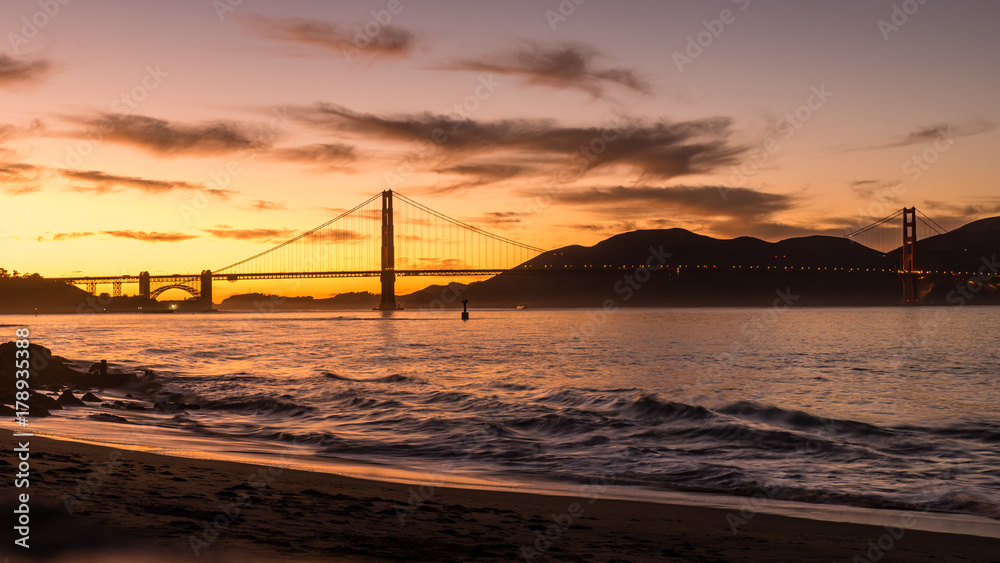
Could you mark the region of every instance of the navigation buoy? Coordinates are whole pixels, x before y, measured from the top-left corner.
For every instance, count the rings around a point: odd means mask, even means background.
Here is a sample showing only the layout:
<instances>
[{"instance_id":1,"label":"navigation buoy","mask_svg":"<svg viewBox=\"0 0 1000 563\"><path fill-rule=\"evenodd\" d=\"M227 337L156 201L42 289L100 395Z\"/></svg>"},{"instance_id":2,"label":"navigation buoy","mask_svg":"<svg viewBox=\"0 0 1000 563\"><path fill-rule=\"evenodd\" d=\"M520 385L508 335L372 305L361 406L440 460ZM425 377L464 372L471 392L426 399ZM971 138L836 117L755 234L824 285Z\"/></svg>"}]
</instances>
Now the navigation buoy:
<instances>
[{"instance_id":1,"label":"navigation buoy","mask_svg":"<svg viewBox=\"0 0 1000 563\"><path fill-rule=\"evenodd\" d=\"M463 306L462 319L463 321L468 320L469 320L469 314L467 310L467 307L468 299L463 299L462 304L463 302Z\"/></svg>"}]
</instances>

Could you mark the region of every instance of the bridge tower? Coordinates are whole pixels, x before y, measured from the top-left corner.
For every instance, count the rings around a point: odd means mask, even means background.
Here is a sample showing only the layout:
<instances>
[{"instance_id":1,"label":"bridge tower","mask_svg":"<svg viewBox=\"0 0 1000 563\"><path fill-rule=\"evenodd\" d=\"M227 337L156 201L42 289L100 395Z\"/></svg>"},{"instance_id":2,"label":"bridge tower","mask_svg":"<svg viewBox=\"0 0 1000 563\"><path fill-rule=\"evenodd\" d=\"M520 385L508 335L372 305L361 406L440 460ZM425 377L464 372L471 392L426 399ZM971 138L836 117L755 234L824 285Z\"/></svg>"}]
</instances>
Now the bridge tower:
<instances>
[{"instance_id":1,"label":"bridge tower","mask_svg":"<svg viewBox=\"0 0 1000 563\"><path fill-rule=\"evenodd\" d=\"M212 291L212 282L213 278L211 270L203 270L200 275L200 298L208 308L211 311L213 298Z\"/></svg>"},{"instance_id":2,"label":"bridge tower","mask_svg":"<svg viewBox=\"0 0 1000 563\"><path fill-rule=\"evenodd\" d=\"M916 291L916 275L914 271L914 261L915 245L917 240L916 221L916 207L907 208L903 207L903 242L901 250L901 270L903 274L903 298L905 304L916 304L918 299Z\"/></svg>"},{"instance_id":3,"label":"bridge tower","mask_svg":"<svg viewBox=\"0 0 1000 563\"><path fill-rule=\"evenodd\" d=\"M140 297L144 300L151 300L151 288L150 275L148 271L144 271L139 273L139 293Z\"/></svg>"},{"instance_id":4,"label":"bridge tower","mask_svg":"<svg viewBox=\"0 0 1000 563\"><path fill-rule=\"evenodd\" d=\"M394 288L395 276L393 211L392 190L382 191L381 270L380 276L381 286L381 299L378 309L384 311L397 310Z\"/></svg>"}]
</instances>

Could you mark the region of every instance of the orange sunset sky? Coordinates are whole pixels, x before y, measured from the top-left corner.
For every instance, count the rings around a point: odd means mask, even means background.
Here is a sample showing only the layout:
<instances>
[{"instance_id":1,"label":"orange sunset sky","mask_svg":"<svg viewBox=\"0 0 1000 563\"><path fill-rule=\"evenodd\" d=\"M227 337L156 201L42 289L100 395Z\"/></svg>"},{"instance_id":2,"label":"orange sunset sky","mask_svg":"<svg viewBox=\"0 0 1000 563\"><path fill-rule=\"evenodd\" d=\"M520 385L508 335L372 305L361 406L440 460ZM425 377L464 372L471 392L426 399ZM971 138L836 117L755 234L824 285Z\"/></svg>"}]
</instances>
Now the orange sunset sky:
<instances>
[{"instance_id":1,"label":"orange sunset sky","mask_svg":"<svg viewBox=\"0 0 1000 563\"><path fill-rule=\"evenodd\" d=\"M389 188L450 216L536 247L588 244L636 228L681 227L715 237L754 236L769 240L814 234L837 236L912 204L947 228L1000 213L998 135L1000 87L1000 2L851 0L837 2L760 0L669 1L551 0L502 2L406 0L312 1L209 0L153 1L5 0L0 8L0 257L0 267L50 276L81 274L190 273L222 267L286 240ZM325 296L341 291L378 288L377 279L217 284L216 299L248 290ZM400 278L398 293L442 280ZM447 140L431 141L435 129L450 131Z\"/></svg>"}]
</instances>

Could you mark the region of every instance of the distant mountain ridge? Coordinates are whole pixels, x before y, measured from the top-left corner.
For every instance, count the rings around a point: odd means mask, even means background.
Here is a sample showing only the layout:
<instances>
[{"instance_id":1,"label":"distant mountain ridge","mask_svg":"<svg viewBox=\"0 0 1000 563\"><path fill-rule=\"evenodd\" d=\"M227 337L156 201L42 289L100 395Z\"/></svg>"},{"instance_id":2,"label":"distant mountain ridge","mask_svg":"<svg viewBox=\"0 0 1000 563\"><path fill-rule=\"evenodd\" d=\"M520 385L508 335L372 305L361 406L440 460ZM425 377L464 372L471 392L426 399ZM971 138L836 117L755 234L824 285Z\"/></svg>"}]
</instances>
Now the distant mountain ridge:
<instances>
[{"instance_id":1,"label":"distant mountain ridge","mask_svg":"<svg viewBox=\"0 0 1000 563\"><path fill-rule=\"evenodd\" d=\"M638 230L613 236L590 247L574 245L547 252L525 263L534 267L547 266L560 267L565 266L643 264L650 255L649 247L662 248L664 252L670 253L669 264L686 266L713 265L721 267L742 266L786 266L803 267L810 266L847 267L884 262L883 254L843 238L824 236L814 236L788 239L773 243L747 236L730 239L718 239L677 228L661 230Z\"/></svg>"},{"instance_id":2,"label":"distant mountain ridge","mask_svg":"<svg viewBox=\"0 0 1000 563\"><path fill-rule=\"evenodd\" d=\"M398 299L410 308L432 306L458 306L458 293L481 306L511 307L517 305L598 307L610 301L619 306L771 306L778 291L789 289L799 295L798 305L893 305L902 302L901 279L894 273L900 265L899 249L885 254L842 237L816 236L792 238L772 243L751 237L717 239L678 228L658 230L639 230L615 235L590 247L571 245L547 252L525 263L533 270L611 266L627 268L581 275L505 273L467 286L432 286ZM953 231L916 242L917 269L975 272L995 255L1000 255L1000 217L978 220ZM946 304L949 293L966 279L938 277L921 280L919 289L923 303ZM662 255L673 271L658 273L640 287L622 286L634 268ZM1000 291L995 279L989 281L975 303L1000 303ZM731 271L738 266L746 271Z\"/></svg>"}]
</instances>

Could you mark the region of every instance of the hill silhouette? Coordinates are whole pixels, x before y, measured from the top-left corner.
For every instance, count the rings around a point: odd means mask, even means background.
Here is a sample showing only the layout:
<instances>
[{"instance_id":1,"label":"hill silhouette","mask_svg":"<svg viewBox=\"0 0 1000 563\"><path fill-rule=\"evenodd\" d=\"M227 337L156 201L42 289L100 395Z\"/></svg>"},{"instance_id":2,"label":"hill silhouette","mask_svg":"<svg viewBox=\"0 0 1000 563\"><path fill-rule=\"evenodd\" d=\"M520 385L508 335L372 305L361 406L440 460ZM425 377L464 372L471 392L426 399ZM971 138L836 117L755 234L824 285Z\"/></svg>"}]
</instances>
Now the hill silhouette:
<instances>
[{"instance_id":1,"label":"hill silhouette","mask_svg":"<svg viewBox=\"0 0 1000 563\"><path fill-rule=\"evenodd\" d=\"M1 277L0 282L0 313L28 314L36 312L43 313L71 313L87 306L88 299L94 299L90 294L83 290L74 286L37 277Z\"/></svg>"},{"instance_id":2,"label":"hill silhouette","mask_svg":"<svg viewBox=\"0 0 1000 563\"><path fill-rule=\"evenodd\" d=\"M920 269L931 270L964 271L968 270L977 271L982 264L982 259L1000 253L1000 216L975 221L949 232L917 241L915 251ZM889 254L892 259L898 260L899 250L898 249Z\"/></svg>"},{"instance_id":3,"label":"hill silhouette","mask_svg":"<svg viewBox=\"0 0 1000 563\"><path fill-rule=\"evenodd\" d=\"M550 266L556 267L607 264L644 264L651 253L650 247L671 254L668 263L675 266L715 265L721 267L741 266L850 267L881 264L884 258L881 253L843 238L816 236L789 239L773 243L747 236L730 239L719 239L697 234L683 229L676 228L661 230L638 230L613 236L591 247L575 245L545 253L527 262L531 267Z\"/></svg>"},{"instance_id":4,"label":"hill silhouette","mask_svg":"<svg viewBox=\"0 0 1000 563\"><path fill-rule=\"evenodd\" d=\"M670 306L769 306L782 301L782 294L793 294L795 306L892 305L902 303L901 279L894 273L900 262L899 250L884 254L841 237L815 236L792 238L773 243L750 237L718 239L679 229L639 230L614 236L589 247L573 245L547 252L525 263L534 270L613 266L621 269L583 275L506 273L466 286L433 286L399 298L408 308L458 306L463 297L482 307L512 307L518 305L535 307ZM976 272L983 264L983 259L1000 254L1000 217L977 221L945 234L918 241L916 253L920 269ZM960 276L927 277L919 282L921 303L947 304L949 293L967 280ZM982 304L1000 303L1000 293L995 280L990 280L974 302ZM666 267L640 284L634 268L651 262L656 267L661 259Z\"/></svg>"}]
</instances>

